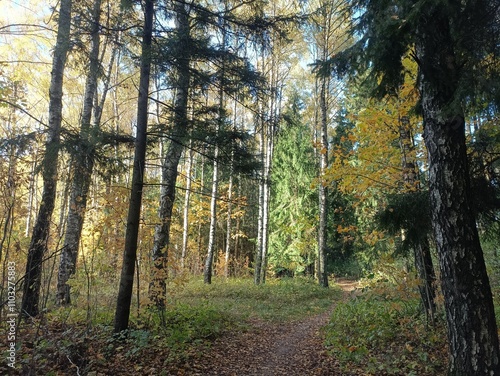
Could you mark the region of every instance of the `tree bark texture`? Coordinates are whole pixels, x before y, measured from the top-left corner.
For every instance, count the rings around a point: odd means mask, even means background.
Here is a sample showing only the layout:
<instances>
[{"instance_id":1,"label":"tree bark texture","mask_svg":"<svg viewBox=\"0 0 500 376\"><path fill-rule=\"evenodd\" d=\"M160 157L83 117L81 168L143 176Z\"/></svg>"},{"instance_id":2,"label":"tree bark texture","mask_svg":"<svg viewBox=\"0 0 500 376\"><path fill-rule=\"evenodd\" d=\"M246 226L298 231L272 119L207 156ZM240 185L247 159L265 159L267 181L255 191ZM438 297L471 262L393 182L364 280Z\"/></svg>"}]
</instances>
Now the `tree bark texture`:
<instances>
[{"instance_id":1,"label":"tree bark texture","mask_svg":"<svg viewBox=\"0 0 500 376\"><path fill-rule=\"evenodd\" d=\"M264 174L262 170L261 175L259 182L258 201L257 240L255 258L254 263L254 284L260 284L261 282L262 250L263 224L264 210ZM261 164L264 165L264 134L262 130L261 136L259 142L259 152L260 156ZM263 130L263 123L261 123L262 128Z\"/></svg>"},{"instance_id":2,"label":"tree bark texture","mask_svg":"<svg viewBox=\"0 0 500 376\"><path fill-rule=\"evenodd\" d=\"M265 283L266 279L269 242L269 216L271 193L271 175L272 159L274 143L274 125L272 121L270 124L267 124L267 144L265 150L265 164L264 168L263 195L263 216L262 227L261 266L260 279L261 277L261 283Z\"/></svg>"},{"instance_id":3,"label":"tree bark texture","mask_svg":"<svg viewBox=\"0 0 500 376\"><path fill-rule=\"evenodd\" d=\"M426 116L425 127L425 141L429 152L430 186L432 220L440 262L442 290L445 300L450 348L450 374L455 375L479 375L500 374L498 340L492 296L474 216L470 203L470 189L465 142L464 119L459 116L440 121Z\"/></svg>"},{"instance_id":4,"label":"tree bark texture","mask_svg":"<svg viewBox=\"0 0 500 376\"><path fill-rule=\"evenodd\" d=\"M43 190L41 202L33 230L31 241L28 251L21 309L22 313L25 317L37 316L39 312L39 304L43 258L47 251L51 219L55 204L57 184L57 172L62 116L62 103L64 70L68 53L70 48L70 35L72 0L61 0L56 43L54 50L49 95L49 123L47 139L45 145L45 153L42 163Z\"/></svg>"},{"instance_id":5,"label":"tree bark texture","mask_svg":"<svg viewBox=\"0 0 500 376\"><path fill-rule=\"evenodd\" d=\"M75 273L77 258L87 203L87 198L94 165L94 158L95 148L91 123L94 98L96 92L100 62L99 61L100 38L99 31L101 8L101 0L95 0L94 4L91 37L90 63L86 82L81 120L80 139L72 160L71 170L72 174L71 191L64 244L59 264L56 300L58 304L65 305L70 303L70 287L67 283L70 277Z\"/></svg>"},{"instance_id":6,"label":"tree bark texture","mask_svg":"<svg viewBox=\"0 0 500 376\"><path fill-rule=\"evenodd\" d=\"M174 112L173 127L169 145L162 165L162 183L160 195L160 203L159 214L160 222L155 229L154 242L152 252L153 266L151 282L149 288L149 297L159 310L163 310L165 306L168 251L170 236L171 219L174 205L179 162L184 149L184 144L188 131L188 109L190 74L190 30L188 14L184 4L176 3L175 7L177 32L180 42L184 48L180 49L180 55L175 57L177 73L176 94L174 101Z\"/></svg>"},{"instance_id":7,"label":"tree bark texture","mask_svg":"<svg viewBox=\"0 0 500 376\"><path fill-rule=\"evenodd\" d=\"M145 163L147 140L148 108L149 86L151 66L151 50L155 0L144 0L144 21L140 70L137 117L137 127L135 144L134 161L128 214L127 219L124 251L114 323L114 332L118 333L128 328L136 260L138 235L140 220Z\"/></svg>"},{"instance_id":8,"label":"tree bark texture","mask_svg":"<svg viewBox=\"0 0 500 376\"><path fill-rule=\"evenodd\" d=\"M459 104L454 101L459 81L460 71L453 48L448 11L439 9L419 32L419 43L416 47L419 67L421 97L424 120L424 137L429 157L429 181L432 221L439 258L441 274L441 282L445 303L450 351L450 361L449 374L458 376L475 375L500 375L499 344L492 295L471 203L471 193L466 148L464 116Z\"/></svg>"}]
</instances>

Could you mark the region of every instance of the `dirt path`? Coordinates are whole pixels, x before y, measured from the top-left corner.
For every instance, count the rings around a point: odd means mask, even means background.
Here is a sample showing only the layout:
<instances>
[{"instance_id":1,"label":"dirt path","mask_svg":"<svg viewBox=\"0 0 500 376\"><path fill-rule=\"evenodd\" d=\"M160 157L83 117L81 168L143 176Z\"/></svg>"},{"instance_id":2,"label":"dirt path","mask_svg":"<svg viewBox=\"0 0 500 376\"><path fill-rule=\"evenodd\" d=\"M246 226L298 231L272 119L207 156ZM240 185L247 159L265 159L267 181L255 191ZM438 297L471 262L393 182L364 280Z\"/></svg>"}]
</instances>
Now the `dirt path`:
<instances>
[{"instance_id":1,"label":"dirt path","mask_svg":"<svg viewBox=\"0 0 500 376\"><path fill-rule=\"evenodd\" d=\"M338 365L335 359L327 355L320 331L321 327L327 324L333 306L329 311L296 322L279 324L260 321L253 322L250 330L244 333L238 333L218 339L213 345L211 349L204 354L193 364L186 365L185 375L224 376L290 376L344 375L338 370ZM347 294L355 288L355 284L351 281L343 281L339 284Z\"/></svg>"}]
</instances>

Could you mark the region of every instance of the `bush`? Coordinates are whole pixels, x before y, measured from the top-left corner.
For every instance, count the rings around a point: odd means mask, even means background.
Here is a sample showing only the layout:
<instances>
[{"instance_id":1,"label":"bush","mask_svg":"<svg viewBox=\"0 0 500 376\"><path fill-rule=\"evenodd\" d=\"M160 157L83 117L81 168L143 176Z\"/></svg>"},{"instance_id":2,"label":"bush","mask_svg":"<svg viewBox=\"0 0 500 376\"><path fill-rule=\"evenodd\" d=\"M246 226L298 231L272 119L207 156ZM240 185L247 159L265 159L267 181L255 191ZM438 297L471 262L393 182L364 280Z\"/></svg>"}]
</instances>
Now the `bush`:
<instances>
[{"instance_id":1,"label":"bush","mask_svg":"<svg viewBox=\"0 0 500 376\"><path fill-rule=\"evenodd\" d=\"M229 324L229 319L217 309L209 304L204 304L196 306L192 306L187 304L178 303L174 306L168 308L164 314L164 325L161 329L165 336L165 341L169 348L182 348L191 343L200 343L206 340L216 338Z\"/></svg>"}]
</instances>

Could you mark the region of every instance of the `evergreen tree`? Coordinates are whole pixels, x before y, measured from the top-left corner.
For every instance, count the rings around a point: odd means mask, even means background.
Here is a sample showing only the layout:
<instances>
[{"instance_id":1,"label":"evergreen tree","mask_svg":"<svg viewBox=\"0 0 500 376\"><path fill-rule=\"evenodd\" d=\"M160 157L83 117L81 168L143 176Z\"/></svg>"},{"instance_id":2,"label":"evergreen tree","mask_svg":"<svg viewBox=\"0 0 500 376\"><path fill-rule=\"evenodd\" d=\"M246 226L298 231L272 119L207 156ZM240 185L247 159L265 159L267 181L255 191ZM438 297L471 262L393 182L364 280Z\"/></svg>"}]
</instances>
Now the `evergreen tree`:
<instances>
[{"instance_id":1,"label":"evergreen tree","mask_svg":"<svg viewBox=\"0 0 500 376\"><path fill-rule=\"evenodd\" d=\"M277 275L290 272L303 272L312 265L315 258L313 251L316 247L316 235L317 205L315 192L310 189L315 177L314 149L310 141L312 130L302 123L301 115L302 103L296 92L290 106L284 113L277 139L273 158L272 195L270 211L270 239L269 264L274 270Z\"/></svg>"},{"instance_id":2,"label":"evergreen tree","mask_svg":"<svg viewBox=\"0 0 500 376\"><path fill-rule=\"evenodd\" d=\"M471 201L471 188L465 139L465 115L462 103L480 93L489 92L494 95L499 92L490 89L499 85L499 81L493 79L489 61L499 55L498 1L474 0L464 1L452 0L431 2L425 1L406 1L364 0L357 3L362 14L356 25L356 33L361 36L356 44L335 58L327 61L325 67L334 62L339 72L346 69L367 68L374 72L369 76L379 93L386 93L398 87L403 77L403 57L409 50L419 67L418 79L420 94L420 106L424 121L424 136L429 158L429 182L431 215L440 264L442 289L445 301L450 349L449 375L500 375L500 358L497 329L491 291Z\"/></svg>"}]
</instances>

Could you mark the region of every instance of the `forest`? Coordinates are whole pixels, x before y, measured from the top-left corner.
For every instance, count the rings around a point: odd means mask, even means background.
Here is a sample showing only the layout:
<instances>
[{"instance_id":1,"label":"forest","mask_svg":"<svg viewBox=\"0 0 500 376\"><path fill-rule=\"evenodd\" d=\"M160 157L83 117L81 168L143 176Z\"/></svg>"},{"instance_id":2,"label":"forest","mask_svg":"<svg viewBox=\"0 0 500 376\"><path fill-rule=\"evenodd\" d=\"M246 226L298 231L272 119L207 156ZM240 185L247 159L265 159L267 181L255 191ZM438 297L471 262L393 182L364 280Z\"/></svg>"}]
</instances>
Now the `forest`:
<instances>
[{"instance_id":1,"label":"forest","mask_svg":"<svg viewBox=\"0 0 500 376\"><path fill-rule=\"evenodd\" d=\"M4 0L0 2L0 344L0 375L399 375L500 376L499 330L500 306L500 0L79 0Z\"/></svg>"}]
</instances>

